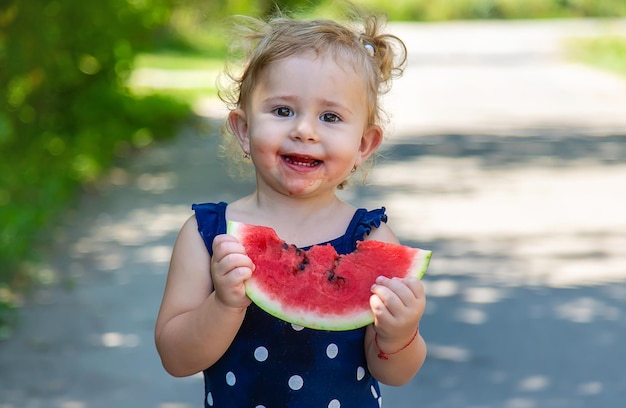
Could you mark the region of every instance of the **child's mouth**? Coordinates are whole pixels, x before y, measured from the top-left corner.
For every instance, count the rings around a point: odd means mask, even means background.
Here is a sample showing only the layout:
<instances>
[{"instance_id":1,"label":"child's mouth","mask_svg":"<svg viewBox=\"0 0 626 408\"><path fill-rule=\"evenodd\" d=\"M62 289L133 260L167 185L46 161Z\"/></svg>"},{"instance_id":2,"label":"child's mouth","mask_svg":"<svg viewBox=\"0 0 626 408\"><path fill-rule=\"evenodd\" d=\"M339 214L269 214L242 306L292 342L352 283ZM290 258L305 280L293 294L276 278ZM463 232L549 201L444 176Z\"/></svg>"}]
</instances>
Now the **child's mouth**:
<instances>
[{"instance_id":1,"label":"child's mouth","mask_svg":"<svg viewBox=\"0 0 626 408\"><path fill-rule=\"evenodd\" d=\"M323 161L307 156L284 155L283 158L286 162L292 165L297 166L310 167L314 167L320 165Z\"/></svg>"}]
</instances>

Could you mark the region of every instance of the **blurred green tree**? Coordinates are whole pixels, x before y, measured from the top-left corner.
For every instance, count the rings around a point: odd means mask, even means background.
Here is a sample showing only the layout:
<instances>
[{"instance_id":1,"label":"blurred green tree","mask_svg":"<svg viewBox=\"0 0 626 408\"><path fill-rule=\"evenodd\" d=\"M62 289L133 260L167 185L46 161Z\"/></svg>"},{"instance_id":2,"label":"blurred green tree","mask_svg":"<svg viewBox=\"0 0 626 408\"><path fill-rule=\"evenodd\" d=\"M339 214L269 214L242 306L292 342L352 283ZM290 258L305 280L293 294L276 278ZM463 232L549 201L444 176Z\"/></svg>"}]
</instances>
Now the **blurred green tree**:
<instances>
[{"instance_id":1,"label":"blurred green tree","mask_svg":"<svg viewBox=\"0 0 626 408\"><path fill-rule=\"evenodd\" d=\"M136 140L170 135L181 120L188 115L188 107L162 97L135 98L126 89L125 82L131 70L134 53L152 47L155 32L168 22L172 0L53 0L44 2L25 0L3 0L0 6L0 316L2 325L1 305L8 303L9 289L20 285L29 278L21 273L24 260L30 257L34 243L48 239L41 233L53 216L66 205L79 186L97 179L119 152L128 150Z\"/></svg>"}]
</instances>

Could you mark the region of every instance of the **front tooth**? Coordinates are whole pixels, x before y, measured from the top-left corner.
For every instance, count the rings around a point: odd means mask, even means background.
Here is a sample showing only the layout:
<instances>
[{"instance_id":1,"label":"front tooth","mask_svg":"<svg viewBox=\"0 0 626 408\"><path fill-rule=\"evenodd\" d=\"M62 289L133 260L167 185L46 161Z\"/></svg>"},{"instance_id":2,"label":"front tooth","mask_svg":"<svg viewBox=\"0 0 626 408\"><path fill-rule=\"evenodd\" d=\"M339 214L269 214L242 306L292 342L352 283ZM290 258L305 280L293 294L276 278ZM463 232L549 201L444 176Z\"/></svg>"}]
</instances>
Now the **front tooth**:
<instances>
[{"instance_id":1,"label":"front tooth","mask_svg":"<svg viewBox=\"0 0 626 408\"><path fill-rule=\"evenodd\" d=\"M312 167L314 166L319 162L316 160L309 162L305 162L299 161L295 159L292 157L286 156L286 160L292 163L300 166L305 166Z\"/></svg>"}]
</instances>

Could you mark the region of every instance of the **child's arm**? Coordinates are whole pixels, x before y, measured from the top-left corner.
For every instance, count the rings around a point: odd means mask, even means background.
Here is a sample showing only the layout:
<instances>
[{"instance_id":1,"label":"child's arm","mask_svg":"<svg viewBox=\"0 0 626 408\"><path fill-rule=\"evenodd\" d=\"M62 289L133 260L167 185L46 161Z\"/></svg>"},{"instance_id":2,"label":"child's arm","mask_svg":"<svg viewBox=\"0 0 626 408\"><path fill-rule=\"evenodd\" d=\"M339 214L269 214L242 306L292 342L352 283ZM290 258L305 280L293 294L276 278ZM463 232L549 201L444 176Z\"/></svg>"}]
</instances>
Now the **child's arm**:
<instances>
[{"instance_id":1,"label":"child's arm","mask_svg":"<svg viewBox=\"0 0 626 408\"><path fill-rule=\"evenodd\" d=\"M171 375L178 376L192 375L214 364L223 354L231 343L241 324L250 301L245 294L243 281L249 277L254 267L243 248L233 237L222 235L216 237L213 244L214 255L211 259L198 232L196 218L192 216L182 228L176 241L172 256L164 294L155 329L155 342L164 367Z\"/></svg>"},{"instance_id":2,"label":"child's arm","mask_svg":"<svg viewBox=\"0 0 626 408\"><path fill-rule=\"evenodd\" d=\"M385 278L377 282L372 289L373 293L370 302L376 321L366 329L365 350L369 370L376 379L385 384L397 386L405 384L412 379L422 366L426 356L426 345L418 330L419 323L425 308L426 300L422 282L418 278L392 279ZM381 228L374 230L368 238L389 242L397 242L397 238L385 224L381 224Z\"/></svg>"}]
</instances>

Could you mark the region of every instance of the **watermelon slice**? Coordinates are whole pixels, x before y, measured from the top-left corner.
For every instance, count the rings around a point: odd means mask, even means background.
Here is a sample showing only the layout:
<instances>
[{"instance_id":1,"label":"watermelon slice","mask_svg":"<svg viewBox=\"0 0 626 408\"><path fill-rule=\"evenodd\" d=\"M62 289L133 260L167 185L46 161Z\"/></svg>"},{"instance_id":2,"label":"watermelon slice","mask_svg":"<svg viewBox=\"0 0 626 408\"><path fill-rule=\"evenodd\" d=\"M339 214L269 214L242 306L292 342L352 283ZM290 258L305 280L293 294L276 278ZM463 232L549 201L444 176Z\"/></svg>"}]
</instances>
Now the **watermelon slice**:
<instances>
[{"instance_id":1,"label":"watermelon slice","mask_svg":"<svg viewBox=\"0 0 626 408\"><path fill-rule=\"evenodd\" d=\"M371 287L378 276L395 277L413 276L422 279L430 262L431 251L371 240L358 242L356 251L346 255L338 255L331 244L311 246L307 251L282 241L272 228L228 221L227 232L237 238L244 247L256 267L252 277L245 282L246 292L252 301L268 313L290 323L314 329L340 331L362 327L374 321L369 302Z\"/></svg>"}]
</instances>

